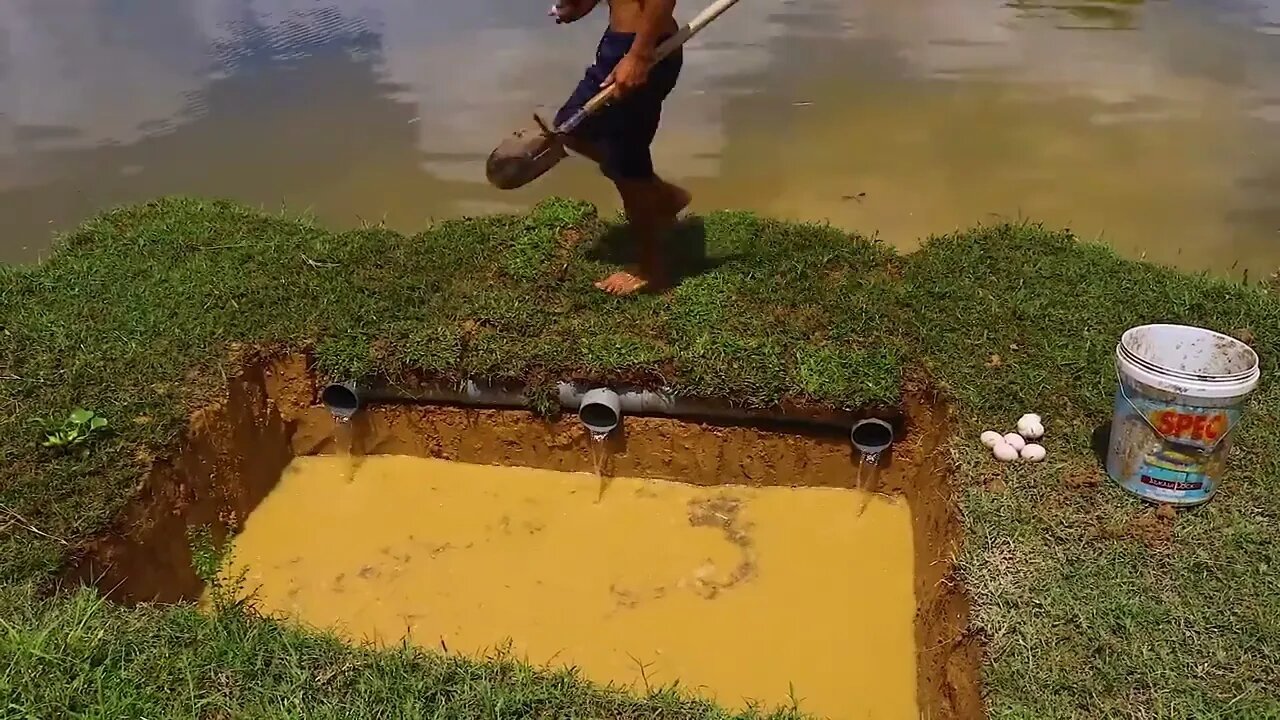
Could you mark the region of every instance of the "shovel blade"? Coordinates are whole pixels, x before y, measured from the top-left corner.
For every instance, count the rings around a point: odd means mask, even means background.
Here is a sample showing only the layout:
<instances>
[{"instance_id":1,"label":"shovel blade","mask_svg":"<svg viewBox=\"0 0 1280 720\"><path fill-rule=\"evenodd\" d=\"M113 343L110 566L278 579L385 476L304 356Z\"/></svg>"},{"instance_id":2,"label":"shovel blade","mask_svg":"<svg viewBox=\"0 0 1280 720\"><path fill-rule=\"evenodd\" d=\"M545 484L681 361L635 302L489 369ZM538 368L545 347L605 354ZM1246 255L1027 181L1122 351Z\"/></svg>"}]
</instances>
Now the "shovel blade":
<instances>
[{"instance_id":1,"label":"shovel blade","mask_svg":"<svg viewBox=\"0 0 1280 720\"><path fill-rule=\"evenodd\" d=\"M507 190L522 187L544 174L568 155L562 139L555 135L546 133L541 129L525 129L517 132L500 144L490 155L486 164L486 175L489 182L497 188Z\"/></svg>"}]
</instances>

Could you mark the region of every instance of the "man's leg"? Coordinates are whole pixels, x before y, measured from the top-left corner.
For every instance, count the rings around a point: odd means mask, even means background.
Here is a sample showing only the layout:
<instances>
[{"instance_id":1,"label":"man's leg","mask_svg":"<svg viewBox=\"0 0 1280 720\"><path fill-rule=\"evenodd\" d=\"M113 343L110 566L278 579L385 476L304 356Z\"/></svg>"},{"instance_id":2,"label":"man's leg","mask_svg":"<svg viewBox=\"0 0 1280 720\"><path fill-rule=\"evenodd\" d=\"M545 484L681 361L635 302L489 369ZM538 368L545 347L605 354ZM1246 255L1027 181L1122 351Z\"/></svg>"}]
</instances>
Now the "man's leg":
<instances>
[{"instance_id":1,"label":"man's leg","mask_svg":"<svg viewBox=\"0 0 1280 720\"><path fill-rule=\"evenodd\" d=\"M596 283L597 287L614 294L629 294L648 287L655 289L664 285L667 279L661 256L661 238L674 225L676 217L690 202L690 195L682 189L660 179L654 173L649 148L657 131L663 102L676 83L682 64L682 55L678 51L652 68L648 82L633 93L585 120L566 143L570 149L593 160L614 183L621 197L628 223L639 247L639 264L634 270L616 273ZM560 123L593 96L609 73L629 50L633 38L630 34L606 32L597 51L596 63L590 68L570 99L557 115L556 124Z\"/></svg>"},{"instance_id":2,"label":"man's leg","mask_svg":"<svg viewBox=\"0 0 1280 720\"><path fill-rule=\"evenodd\" d=\"M615 184L621 196L628 224L638 246L639 263L634 270L619 271L596 283L597 287L612 294L625 295L644 290L660 290L668 285L670 278L662 252L662 243L666 234L674 225L678 214L689 204L691 197L688 192L655 176L645 179L616 179Z\"/></svg>"},{"instance_id":3,"label":"man's leg","mask_svg":"<svg viewBox=\"0 0 1280 720\"><path fill-rule=\"evenodd\" d=\"M639 263L635 271L619 271L596 283L598 288L614 294L629 294L646 288L657 289L665 286L668 279L661 252L661 243L664 235L674 224L677 216L691 202L691 195L684 189L663 180L655 175L642 179L628 179L620 177L613 180L622 200L625 215L638 246ZM597 163L606 173L606 151L597 143L582 138L568 138L565 143L573 151Z\"/></svg>"},{"instance_id":4,"label":"man's leg","mask_svg":"<svg viewBox=\"0 0 1280 720\"><path fill-rule=\"evenodd\" d=\"M635 270L616 273L598 283L597 287L614 294L630 294L643 289L660 290L671 280L662 251L662 241L675 223L677 215L689 204L691 198L688 192L661 179L654 171L650 148L660 124L662 105L676 83L682 64L682 55L678 51L651 68L647 83L622 100L614 117L616 121L600 139L607 150L605 170L618 188L634 236L638 245L640 262Z\"/></svg>"}]
</instances>

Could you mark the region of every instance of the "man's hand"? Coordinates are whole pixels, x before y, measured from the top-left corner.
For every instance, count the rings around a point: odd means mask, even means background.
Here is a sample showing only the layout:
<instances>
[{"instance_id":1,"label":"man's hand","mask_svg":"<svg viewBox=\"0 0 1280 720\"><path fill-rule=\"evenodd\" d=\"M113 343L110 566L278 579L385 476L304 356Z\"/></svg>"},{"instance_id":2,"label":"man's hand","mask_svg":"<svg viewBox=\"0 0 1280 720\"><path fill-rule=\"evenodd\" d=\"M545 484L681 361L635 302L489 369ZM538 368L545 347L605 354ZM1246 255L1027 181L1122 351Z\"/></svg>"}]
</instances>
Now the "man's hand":
<instances>
[{"instance_id":1,"label":"man's hand","mask_svg":"<svg viewBox=\"0 0 1280 720\"><path fill-rule=\"evenodd\" d=\"M560 0L551 6L548 12L548 16L553 17L557 24L566 24L574 22L589 14L598 4L598 0Z\"/></svg>"},{"instance_id":2,"label":"man's hand","mask_svg":"<svg viewBox=\"0 0 1280 720\"><path fill-rule=\"evenodd\" d=\"M643 52L632 49L618 64L602 84L603 88L612 83L616 86L616 94L620 96L625 95L639 87L647 81L649 73L654 64L654 56L652 52Z\"/></svg>"}]
</instances>

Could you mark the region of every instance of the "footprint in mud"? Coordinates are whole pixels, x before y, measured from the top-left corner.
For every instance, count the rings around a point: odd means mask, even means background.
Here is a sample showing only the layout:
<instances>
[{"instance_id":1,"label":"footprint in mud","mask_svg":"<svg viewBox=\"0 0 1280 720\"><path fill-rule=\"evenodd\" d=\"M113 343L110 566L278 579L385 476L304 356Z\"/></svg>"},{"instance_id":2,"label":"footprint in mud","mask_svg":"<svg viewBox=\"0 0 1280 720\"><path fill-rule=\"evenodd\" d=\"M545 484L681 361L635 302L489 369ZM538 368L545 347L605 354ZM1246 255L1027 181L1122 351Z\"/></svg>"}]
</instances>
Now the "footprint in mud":
<instances>
[{"instance_id":1,"label":"footprint in mud","mask_svg":"<svg viewBox=\"0 0 1280 720\"><path fill-rule=\"evenodd\" d=\"M716 568L710 561L694 571L693 586L695 592L707 599L714 599L721 592L754 578L756 570L756 556L750 533L751 525L741 518L745 502L742 498L724 493L710 497L691 500L688 505L688 523L694 527L721 528L726 540L741 549L742 559L726 579L715 578Z\"/></svg>"},{"instance_id":2,"label":"footprint in mud","mask_svg":"<svg viewBox=\"0 0 1280 720\"><path fill-rule=\"evenodd\" d=\"M634 609L647 600L660 600L667 595L667 589L664 585L656 587L646 593L641 591L624 588L612 583L609 587L609 592L614 598L617 609Z\"/></svg>"},{"instance_id":3,"label":"footprint in mud","mask_svg":"<svg viewBox=\"0 0 1280 720\"><path fill-rule=\"evenodd\" d=\"M745 502L740 498L725 493L713 497L691 500L688 505L688 523L694 527L717 527L723 530L726 538L732 543L742 548L749 548L752 544L749 532L751 526L740 518Z\"/></svg>"},{"instance_id":4,"label":"footprint in mud","mask_svg":"<svg viewBox=\"0 0 1280 720\"><path fill-rule=\"evenodd\" d=\"M636 607L640 604L640 600L634 592L627 589L618 587L615 583L609 586L609 593L614 597L617 606L621 608L632 609Z\"/></svg>"},{"instance_id":5,"label":"footprint in mud","mask_svg":"<svg viewBox=\"0 0 1280 720\"><path fill-rule=\"evenodd\" d=\"M379 553L401 564L407 564L412 560L412 555L406 551L403 555L397 554L393 548L389 546L385 546L379 549Z\"/></svg>"}]
</instances>

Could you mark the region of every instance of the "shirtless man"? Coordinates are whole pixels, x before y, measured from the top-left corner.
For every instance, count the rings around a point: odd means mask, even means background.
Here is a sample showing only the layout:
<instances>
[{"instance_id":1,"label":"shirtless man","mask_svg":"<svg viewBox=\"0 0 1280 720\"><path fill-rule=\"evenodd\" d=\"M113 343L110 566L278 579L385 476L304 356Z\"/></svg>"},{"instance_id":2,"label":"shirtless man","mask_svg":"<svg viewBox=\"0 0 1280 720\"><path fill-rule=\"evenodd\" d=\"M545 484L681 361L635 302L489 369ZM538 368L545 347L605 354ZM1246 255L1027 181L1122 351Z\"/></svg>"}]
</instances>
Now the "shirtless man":
<instances>
[{"instance_id":1,"label":"shirtless man","mask_svg":"<svg viewBox=\"0 0 1280 720\"><path fill-rule=\"evenodd\" d=\"M616 83L619 93L612 103L580 124L566 141L569 148L597 163L619 192L627 220L639 246L639 266L633 270L618 272L596 283L597 288L616 295L627 295L643 290L662 290L668 280L660 248L662 237L674 224L677 216L692 200L688 192L659 178L655 173L649 149L658 127L663 101L675 85L683 62L680 50L655 63L655 47L679 28L673 14L676 0L608 0L610 23L598 46L595 60L555 119L556 125L564 121L609 83ZM558 23L572 23L589 14L601 0L561 0L550 12Z\"/></svg>"}]
</instances>

